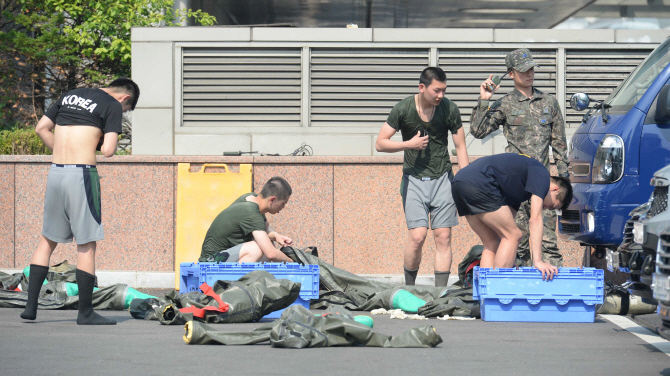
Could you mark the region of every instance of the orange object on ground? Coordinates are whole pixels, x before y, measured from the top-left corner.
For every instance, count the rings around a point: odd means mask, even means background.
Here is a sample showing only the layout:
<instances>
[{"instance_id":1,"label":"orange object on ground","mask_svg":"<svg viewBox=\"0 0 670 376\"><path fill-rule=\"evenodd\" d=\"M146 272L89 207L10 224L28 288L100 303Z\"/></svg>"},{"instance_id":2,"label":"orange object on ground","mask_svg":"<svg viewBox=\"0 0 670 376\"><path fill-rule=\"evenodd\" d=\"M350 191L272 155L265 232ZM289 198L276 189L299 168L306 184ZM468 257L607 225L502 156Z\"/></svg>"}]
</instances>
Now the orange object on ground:
<instances>
[{"instance_id":1,"label":"orange object on ground","mask_svg":"<svg viewBox=\"0 0 670 376\"><path fill-rule=\"evenodd\" d=\"M189 307L185 308L180 308L179 311L183 313L192 313L194 317L203 318L207 311L213 312L226 313L229 309L229 305L223 301L219 295L215 293L211 287L207 283L203 283L200 287L201 291L206 295L211 297L218 302L219 306L218 308L213 306L206 306L202 308L198 308L194 306Z\"/></svg>"}]
</instances>

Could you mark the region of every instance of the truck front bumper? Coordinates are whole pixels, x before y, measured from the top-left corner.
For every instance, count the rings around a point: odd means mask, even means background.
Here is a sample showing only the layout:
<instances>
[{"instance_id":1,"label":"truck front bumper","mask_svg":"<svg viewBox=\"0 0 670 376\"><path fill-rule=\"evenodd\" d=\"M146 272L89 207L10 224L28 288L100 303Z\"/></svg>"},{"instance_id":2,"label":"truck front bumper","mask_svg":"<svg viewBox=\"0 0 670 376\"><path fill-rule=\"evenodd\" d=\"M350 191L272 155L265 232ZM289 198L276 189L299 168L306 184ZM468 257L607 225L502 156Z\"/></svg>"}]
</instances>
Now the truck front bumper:
<instances>
[{"instance_id":1,"label":"truck front bumper","mask_svg":"<svg viewBox=\"0 0 670 376\"><path fill-rule=\"evenodd\" d=\"M568 209L563 211L559 219L558 232L562 239L577 241L585 245L606 247L616 249L622 241L622 230L629 217L630 212L638 206L638 204L617 203L628 193L631 185L637 187L637 178L624 176L618 183L609 184L573 183L573 202Z\"/></svg>"}]
</instances>

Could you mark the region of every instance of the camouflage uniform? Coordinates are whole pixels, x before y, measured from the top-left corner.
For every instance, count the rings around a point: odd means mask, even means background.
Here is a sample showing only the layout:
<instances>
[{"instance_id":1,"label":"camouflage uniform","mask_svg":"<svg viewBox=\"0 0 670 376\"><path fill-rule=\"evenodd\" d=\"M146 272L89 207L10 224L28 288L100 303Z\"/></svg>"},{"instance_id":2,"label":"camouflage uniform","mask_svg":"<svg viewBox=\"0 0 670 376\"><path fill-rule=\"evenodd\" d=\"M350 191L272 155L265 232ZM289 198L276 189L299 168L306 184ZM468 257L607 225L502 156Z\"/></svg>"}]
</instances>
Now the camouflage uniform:
<instances>
[{"instance_id":1,"label":"camouflage uniform","mask_svg":"<svg viewBox=\"0 0 670 376\"><path fill-rule=\"evenodd\" d=\"M549 147L551 146L559 175L566 176L568 171L567 146L564 123L557 99L552 95L545 94L534 87L532 98L528 98L516 89L490 105L488 100L480 99L471 116L470 133L476 138L481 139L503 126L503 132L508 142L505 152L525 154L540 161L549 169ZM556 233L557 216L554 210L543 210L543 220L544 224L542 249L543 261L558 267L563 265L563 258L558 249ZM530 200L520 206L516 219L517 224L524 234L520 241L517 256L517 266L532 266L528 238L529 232ZM520 49L508 54L506 61L508 68L512 67L523 72L536 65L527 49Z\"/></svg>"}]
</instances>

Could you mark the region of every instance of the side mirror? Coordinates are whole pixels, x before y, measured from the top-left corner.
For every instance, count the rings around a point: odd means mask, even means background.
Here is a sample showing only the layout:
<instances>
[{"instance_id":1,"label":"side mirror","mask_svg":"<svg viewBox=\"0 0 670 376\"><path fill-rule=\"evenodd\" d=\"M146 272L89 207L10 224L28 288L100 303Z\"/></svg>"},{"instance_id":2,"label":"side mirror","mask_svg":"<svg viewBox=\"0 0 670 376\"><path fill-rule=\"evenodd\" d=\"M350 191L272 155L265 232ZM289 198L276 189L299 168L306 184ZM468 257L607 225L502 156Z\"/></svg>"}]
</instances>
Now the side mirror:
<instances>
[{"instance_id":1,"label":"side mirror","mask_svg":"<svg viewBox=\"0 0 670 376\"><path fill-rule=\"evenodd\" d=\"M670 123L670 85L666 85L661 88L657 98L656 109L654 117L655 121L660 124L666 123Z\"/></svg>"},{"instance_id":2,"label":"side mirror","mask_svg":"<svg viewBox=\"0 0 670 376\"><path fill-rule=\"evenodd\" d=\"M570 100L570 104L571 108L577 111L582 111L589 107L590 101L590 99L587 94L583 93L577 93L572 96Z\"/></svg>"}]
</instances>

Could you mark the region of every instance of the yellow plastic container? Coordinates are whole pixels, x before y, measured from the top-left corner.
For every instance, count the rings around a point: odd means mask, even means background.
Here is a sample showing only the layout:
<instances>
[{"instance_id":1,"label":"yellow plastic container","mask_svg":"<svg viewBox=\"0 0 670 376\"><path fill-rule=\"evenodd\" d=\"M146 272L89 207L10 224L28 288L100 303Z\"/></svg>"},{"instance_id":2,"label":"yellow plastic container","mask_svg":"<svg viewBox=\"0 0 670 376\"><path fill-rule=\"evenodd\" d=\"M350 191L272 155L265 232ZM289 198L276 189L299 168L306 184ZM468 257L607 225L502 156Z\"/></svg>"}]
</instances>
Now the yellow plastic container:
<instances>
[{"instance_id":1,"label":"yellow plastic container","mask_svg":"<svg viewBox=\"0 0 670 376\"><path fill-rule=\"evenodd\" d=\"M190 172L190 163L178 163L178 170L176 221L175 289L179 289L180 273L180 263L185 262L197 262L206 233L215 217L241 195L252 191L252 164L240 164L240 173L232 173L226 164L204 164L198 172ZM215 168L222 169L226 172L206 172L207 168Z\"/></svg>"}]
</instances>

